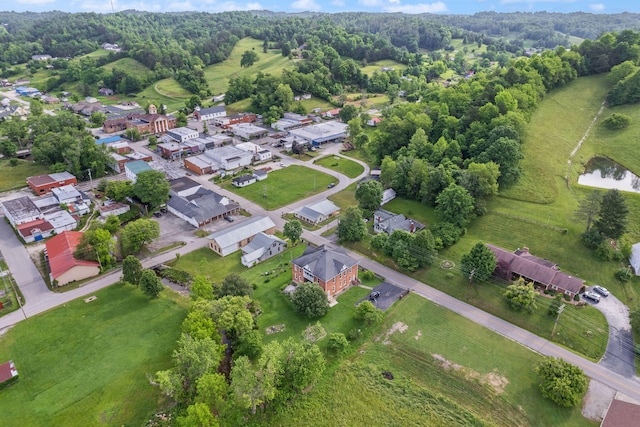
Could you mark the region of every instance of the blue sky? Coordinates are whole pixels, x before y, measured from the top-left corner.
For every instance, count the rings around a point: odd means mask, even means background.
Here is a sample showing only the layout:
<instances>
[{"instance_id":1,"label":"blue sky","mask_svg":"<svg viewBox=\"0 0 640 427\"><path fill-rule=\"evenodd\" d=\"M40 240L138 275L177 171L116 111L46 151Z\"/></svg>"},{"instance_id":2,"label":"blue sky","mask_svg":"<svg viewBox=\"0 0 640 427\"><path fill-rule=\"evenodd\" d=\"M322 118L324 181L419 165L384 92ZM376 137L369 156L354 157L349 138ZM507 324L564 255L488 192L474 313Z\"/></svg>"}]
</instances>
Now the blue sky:
<instances>
[{"instance_id":1,"label":"blue sky","mask_svg":"<svg viewBox=\"0 0 640 427\"><path fill-rule=\"evenodd\" d=\"M183 11L193 11L218 12L233 10L248 10L263 9L282 12L318 11L330 13L352 11L454 14L471 14L482 11L510 12L519 11L583 12L600 13L640 12L640 2L632 0L594 0L590 1L572 0L423 0L251 0L247 1L229 0L13 0L9 9L4 1L0 9L20 12L25 11L40 12L54 10L73 12L86 12L90 11L102 13L131 9L156 12Z\"/></svg>"}]
</instances>

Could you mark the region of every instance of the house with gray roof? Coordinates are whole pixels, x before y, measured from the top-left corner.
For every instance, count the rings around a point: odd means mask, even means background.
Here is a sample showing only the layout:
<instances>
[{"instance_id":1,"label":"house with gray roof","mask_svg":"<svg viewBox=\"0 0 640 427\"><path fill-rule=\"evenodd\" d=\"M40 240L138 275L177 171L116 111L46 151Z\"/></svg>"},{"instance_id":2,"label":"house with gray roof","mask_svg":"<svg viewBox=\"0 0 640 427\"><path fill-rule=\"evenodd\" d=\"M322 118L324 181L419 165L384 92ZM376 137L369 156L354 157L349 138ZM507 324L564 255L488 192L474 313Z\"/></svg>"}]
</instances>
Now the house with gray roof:
<instances>
[{"instance_id":1,"label":"house with gray roof","mask_svg":"<svg viewBox=\"0 0 640 427\"><path fill-rule=\"evenodd\" d=\"M43 214L33 201L28 196L24 196L19 198L8 200L2 202L3 210L6 217L14 228L18 225L40 219L43 219Z\"/></svg>"},{"instance_id":2,"label":"house with gray roof","mask_svg":"<svg viewBox=\"0 0 640 427\"><path fill-rule=\"evenodd\" d=\"M173 180L172 190L170 191L171 197L166 203L168 211L174 215L184 220L195 227L201 227L214 221L219 220L228 215L235 215L239 212L240 206L232 202L226 197L204 188L191 186L189 189L185 189L188 185L179 185Z\"/></svg>"},{"instance_id":3,"label":"house with gray roof","mask_svg":"<svg viewBox=\"0 0 640 427\"><path fill-rule=\"evenodd\" d=\"M276 227L272 220L268 217L264 216L257 216L249 219L243 222L214 233L208 236L209 246L212 250L221 256L226 256L242 248L250 243L259 232L267 234L274 234Z\"/></svg>"},{"instance_id":4,"label":"house with gray roof","mask_svg":"<svg viewBox=\"0 0 640 427\"><path fill-rule=\"evenodd\" d=\"M219 117L226 117L226 110L224 106L212 106L214 107L204 108L196 107L193 115L199 122L212 120Z\"/></svg>"},{"instance_id":5,"label":"house with gray roof","mask_svg":"<svg viewBox=\"0 0 640 427\"><path fill-rule=\"evenodd\" d=\"M241 260L242 264L249 268L278 254L283 252L286 247L287 243L278 237L261 232L258 232L250 243L242 248L242 255Z\"/></svg>"},{"instance_id":6,"label":"house with gray roof","mask_svg":"<svg viewBox=\"0 0 640 427\"><path fill-rule=\"evenodd\" d=\"M332 297L347 289L352 284L358 283L358 261L340 251L331 249L323 245L316 248L309 246L301 256L292 260L292 280L297 283L310 282L317 283L324 291L328 297Z\"/></svg>"},{"instance_id":7,"label":"house with gray roof","mask_svg":"<svg viewBox=\"0 0 640 427\"><path fill-rule=\"evenodd\" d=\"M340 208L332 202L328 200L323 200L318 202L301 208L294 212L295 217L310 224L316 225L325 221L339 214Z\"/></svg>"},{"instance_id":8,"label":"house with gray roof","mask_svg":"<svg viewBox=\"0 0 640 427\"><path fill-rule=\"evenodd\" d=\"M257 181L257 177L252 174L246 174L239 177L236 177L232 179L232 184L236 187L241 188L239 187L244 187L252 184L256 182Z\"/></svg>"},{"instance_id":9,"label":"house with gray roof","mask_svg":"<svg viewBox=\"0 0 640 427\"><path fill-rule=\"evenodd\" d=\"M374 212L373 220L374 230L375 233L380 233L384 232L390 235L394 230L404 230L411 233L414 233L425 228L424 225L412 219L406 217L402 214L397 214L381 209Z\"/></svg>"}]
</instances>

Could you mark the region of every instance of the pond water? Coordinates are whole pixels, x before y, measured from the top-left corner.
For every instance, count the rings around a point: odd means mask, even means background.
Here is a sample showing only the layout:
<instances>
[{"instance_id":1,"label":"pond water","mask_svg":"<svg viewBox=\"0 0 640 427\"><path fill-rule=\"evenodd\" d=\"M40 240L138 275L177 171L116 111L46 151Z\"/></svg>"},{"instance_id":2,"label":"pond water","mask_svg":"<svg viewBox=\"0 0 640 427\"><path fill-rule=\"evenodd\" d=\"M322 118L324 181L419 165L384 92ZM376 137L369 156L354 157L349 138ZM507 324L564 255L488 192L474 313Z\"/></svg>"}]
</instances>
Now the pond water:
<instances>
[{"instance_id":1,"label":"pond water","mask_svg":"<svg viewBox=\"0 0 640 427\"><path fill-rule=\"evenodd\" d=\"M578 177L578 183L587 186L608 189L615 189L634 192L640 192L640 178L620 165L606 158L600 157L594 157L587 163L584 173Z\"/></svg>"}]
</instances>

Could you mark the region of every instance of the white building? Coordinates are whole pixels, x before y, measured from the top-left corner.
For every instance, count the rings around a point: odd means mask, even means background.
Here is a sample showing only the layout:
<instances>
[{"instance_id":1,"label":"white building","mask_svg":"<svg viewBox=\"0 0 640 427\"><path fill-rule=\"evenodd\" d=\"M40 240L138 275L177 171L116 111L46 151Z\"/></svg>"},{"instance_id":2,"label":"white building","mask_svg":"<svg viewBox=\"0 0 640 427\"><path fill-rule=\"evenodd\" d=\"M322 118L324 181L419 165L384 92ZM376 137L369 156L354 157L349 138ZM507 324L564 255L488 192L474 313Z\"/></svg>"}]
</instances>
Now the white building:
<instances>
[{"instance_id":1,"label":"white building","mask_svg":"<svg viewBox=\"0 0 640 427\"><path fill-rule=\"evenodd\" d=\"M175 128L176 129L167 130L166 134L177 141L183 143L189 140L194 139L199 137L199 131L195 130L185 127Z\"/></svg>"},{"instance_id":2,"label":"white building","mask_svg":"<svg viewBox=\"0 0 640 427\"><path fill-rule=\"evenodd\" d=\"M274 234L276 226L269 217L261 216L256 216L245 221L212 234L207 237L210 249L222 256L228 255L240 249L249 244L258 233L262 232L268 234Z\"/></svg>"},{"instance_id":3,"label":"white building","mask_svg":"<svg viewBox=\"0 0 640 427\"><path fill-rule=\"evenodd\" d=\"M134 183L137 181L137 175L142 172L153 170L147 163L141 160L131 161L124 165L126 177Z\"/></svg>"}]
</instances>

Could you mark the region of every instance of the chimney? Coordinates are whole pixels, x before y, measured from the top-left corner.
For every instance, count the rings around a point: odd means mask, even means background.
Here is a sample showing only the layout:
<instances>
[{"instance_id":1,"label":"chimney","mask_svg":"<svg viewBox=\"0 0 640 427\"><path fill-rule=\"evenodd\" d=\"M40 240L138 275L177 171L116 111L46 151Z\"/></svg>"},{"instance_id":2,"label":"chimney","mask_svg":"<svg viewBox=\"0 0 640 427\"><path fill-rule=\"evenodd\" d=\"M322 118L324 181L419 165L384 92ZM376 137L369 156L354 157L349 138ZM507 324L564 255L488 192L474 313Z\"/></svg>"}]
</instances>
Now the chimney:
<instances>
[{"instance_id":1,"label":"chimney","mask_svg":"<svg viewBox=\"0 0 640 427\"><path fill-rule=\"evenodd\" d=\"M525 246L525 247L522 248L523 253L529 253L529 248Z\"/></svg>"},{"instance_id":2,"label":"chimney","mask_svg":"<svg viewBox=\"0 0 640 427\"><path fill-rule=\"evenodd\" d=\"M410 230L408 230L412 233L414 233L415 229L415 224L413 220L411 220L409 226L410 224Z\"/></svg>"},{"instance_id":3,"label":"chimney","mask_svg":"<svg viewBox=\"0 0 640 427\"><path fill-rule=\"evenodd\" d=\"M380 223L381 222L381 218L378 214L377 218L377 222Z\"/></svg>"}]
</instances>

